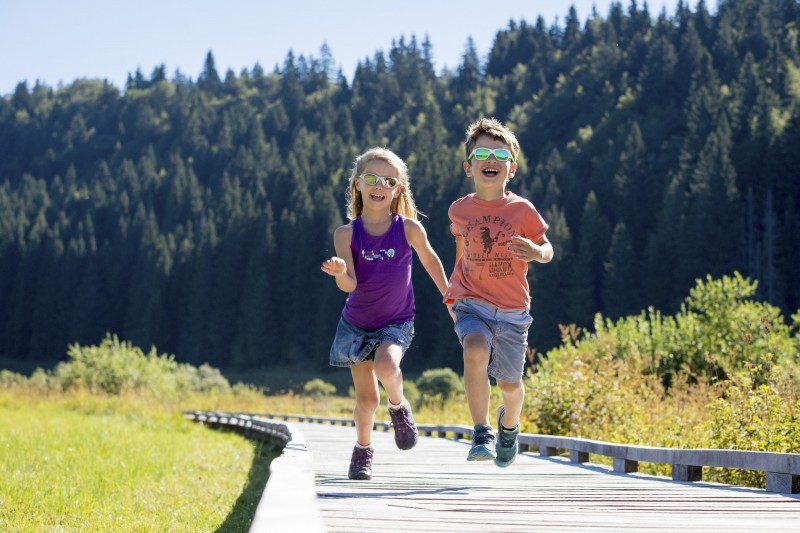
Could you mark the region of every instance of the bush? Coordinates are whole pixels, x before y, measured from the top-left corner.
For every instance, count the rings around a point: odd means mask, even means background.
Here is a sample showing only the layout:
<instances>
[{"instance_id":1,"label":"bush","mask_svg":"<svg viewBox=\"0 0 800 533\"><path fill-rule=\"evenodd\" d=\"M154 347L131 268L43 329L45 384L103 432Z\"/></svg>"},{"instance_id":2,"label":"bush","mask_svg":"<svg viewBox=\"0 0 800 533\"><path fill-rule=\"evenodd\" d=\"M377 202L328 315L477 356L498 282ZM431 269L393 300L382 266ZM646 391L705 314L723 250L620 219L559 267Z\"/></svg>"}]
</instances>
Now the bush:
<instances>
[{"instance_id":1,"label":"bush","mask_svg":"<svg viewBox=\"0 0 800 533\"><path fill-rule=\"evenodd\" d=\"M800 453L800 405L796 385L783 368L770 364L768 353L763 362L736 373L730 380L720 384L718 398L708 406L710 417L706 430L709 437L708 447L721 449L758 450L787 453ZM713 469L713 479L725 483L764 487L765 483L764 472L735 470ZM758 384L766 375L767 383Z\"/></svg>"},{"instance_id":2,"label":"bush","mask_svg":"<svg viewBox=\"0 0 800 533\"><path fill-rule=\"evenodd\" d=\"M404 396L411 406L415 409L420 405L421 395L419 390L417 386L414 381L408 380L403 380L403 390Z\"/></svg>"},{"instance_id":3,"label":"bush","mask_svg":"<svg viewBox=\"0 0 800 533\"><path fill-rule=\"evenodd\" d=\"M327 397L336 393L336 387L332 384L325 381L319 378L315 378L310 380L304 384L303 389L304 394L316 398Z\"/></svg>"},{"instance_id":4,"label":"bush","mask_svg":"<svg viewBox=\"0 0 800 533\"><path fill-rule=\"evenodd\" d=\"M522 416L524 432L566 435L613 442L675 448L737 449L797 453L800 449L800 372L798 368L798 337L792 334L800 323L800 313L794 315L790 327L773 305L750 300L755 285L737 275L716 280L699 281L676 316L665 316L654 310L613 322L596 317L594 333L575 334L574 328L565 327L563 343L538 362L525 381L526 393ZM707 480L763 487L763 473L710 468ZM642 472L667 475L667 466L643 464Z\"/></svg>"},{"instance_id":5,"label":"bush","mask_svg":"<svg viewBox=\"0 0 800 533\"><path fill-rule=\"evenodd\" d=\"M441 402L445 402L463 389L463 386L460 378L451 368L439 368L424 371L420 377L416 380L416 384L423 402L429 402L436 398Z\"/></svg>"},{"instance_id":6,"label":"bush","mask_svg":"<svg viewBox=\"0 0 800 533\"><path fill-rule=\"evenodd\" d=\"M77 344L69 346L68 351L69 360L58 364L49 379L53 380L64 390L76 387L83 387L92 392L100 392L115 395L127 390L149 392L158 396L167 396L183 395L195 392L230 392L230 386L228 382L217 369L205 364L198 368L188 364L177 363L172 355L158 354L155 347L147 354L130 342L120 341L116 335L108 334L98 346L81 346Z\"/></svg>"},{"instance_id":7,"label":"bush","mask_svg":"<svg viewBox=\"0 0 800 533\"><path fill-rule=\"evenodd\" d=\"M17 373L4 369L0 370L0 386L5 387L13 386L19 384L24 383L27 379L21 374Z\"/></svg>"}]
</instances>

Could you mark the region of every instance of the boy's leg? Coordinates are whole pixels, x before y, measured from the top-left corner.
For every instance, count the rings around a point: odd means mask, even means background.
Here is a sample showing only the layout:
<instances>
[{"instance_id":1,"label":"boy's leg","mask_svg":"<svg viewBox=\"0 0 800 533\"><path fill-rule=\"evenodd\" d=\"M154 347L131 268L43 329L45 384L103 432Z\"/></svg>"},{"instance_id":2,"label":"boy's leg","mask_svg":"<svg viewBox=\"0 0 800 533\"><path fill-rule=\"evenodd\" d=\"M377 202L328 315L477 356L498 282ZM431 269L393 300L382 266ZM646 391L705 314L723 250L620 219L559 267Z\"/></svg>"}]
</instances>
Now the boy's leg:
<instances>
[{"instance_id":1,"label":"boy's leg","mask_svg":"<svg viewBox=\"0 0 800 533\"><path fill-rule=\"evenodd\" d=\"M495 463L501 467L506 467L513 463L518 452L519 418L521 411L524 394L524 389L521 381L515 382L509 382L497 379L498 386L503 394L503 403L498 410L498 418L497 441Z\"/></svg>"},{"instance_id":2,"label":"boy's leg","mask_svg":"<svg viewBox=\"0 0 800 533\"><path fill-rule=\"evenodd\" d=\"M489 424L489 409L491 388L487 372L490 355L489 346L485 337L479 333L468 333L463 340L464 378L465 391L471 416L475 425Z\"/></svg>"},{"instance_id":3,"label":"boy's leg","mask_svg":"<svg viewBox=\"0 0 800 533\"><path fill-rule=\"evenodd\" d=\"M526 353L528 329L532 319L526 310L519 311L504 311L499 319L503 325L502 332L493 339L494 354L489 372L496 380L503 397L503 403L498 410L498 427L495 463L502 468L508 466L515 461L518 449L519 419L523 405L524 391L522 380Z\"/></svg>"},{"instance_id":4,"label":"boy's leg","mask_svg":"<svg viewBox=\"0 0 800 533\"><path fill-rule=\"evenodd\" d=\"M505 428L512 429L518 424L523 404L524 396L524 388L521 380L516 382L510 382L499 379L495 379L502 394L503 400L503 406L505 407L503 419L500 422Z\"/></svg>"},{"instance_id":5,"label":"boy's leg","mask_svg":"<svg viewBox=\"0 0 800 533\"><path fill-rule=\"evenodd\" d=\"M467 457L468 461L480 461L491 460L495 458L495 434L489 422L489 409L491 389L487 373L490 356L489 346L485 336L479 333L468 333L462 341L464 357L464 376L465 390L471 415L473 419L474 429L472 444Z\"/></svg>"}]
</instances>

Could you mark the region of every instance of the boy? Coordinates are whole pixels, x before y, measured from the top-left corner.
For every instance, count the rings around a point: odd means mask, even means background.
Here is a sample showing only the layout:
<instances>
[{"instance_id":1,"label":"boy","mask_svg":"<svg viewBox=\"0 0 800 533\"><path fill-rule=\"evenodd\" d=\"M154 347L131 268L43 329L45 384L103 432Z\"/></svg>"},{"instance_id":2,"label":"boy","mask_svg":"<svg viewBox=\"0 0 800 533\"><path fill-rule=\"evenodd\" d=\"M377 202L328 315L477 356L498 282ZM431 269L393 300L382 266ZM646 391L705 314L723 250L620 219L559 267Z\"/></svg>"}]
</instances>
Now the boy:
<instances>
[{"instance_id":1,"label":"boy","mask_svg":"<svg viewBox=\"0 0 800 533\"><path fill-rule=\"evenodd\" d=\"M529 201L504 189L516 171L520 146L514 134L496 119L482 118L469 126L465 143L466 157L463 167L467 177L474 181L475 192L453 202L448 211L452 233L456 238L456 262L445 297L456 317L455 329L463 348L465 390L471 415L475 425L472 445L467 457L469 461L494 460L499 467L506 467L514 461L518 448L519 419L524 397L522 378L526 354L528 329L531 323L529 289L526 277L529 261L547 263L553 258L553 248L544 234L549 227ZM489 421L490 385L488 375L495 378L504 400L497 413L497 437Z\"/></svg>"}]
</instances>

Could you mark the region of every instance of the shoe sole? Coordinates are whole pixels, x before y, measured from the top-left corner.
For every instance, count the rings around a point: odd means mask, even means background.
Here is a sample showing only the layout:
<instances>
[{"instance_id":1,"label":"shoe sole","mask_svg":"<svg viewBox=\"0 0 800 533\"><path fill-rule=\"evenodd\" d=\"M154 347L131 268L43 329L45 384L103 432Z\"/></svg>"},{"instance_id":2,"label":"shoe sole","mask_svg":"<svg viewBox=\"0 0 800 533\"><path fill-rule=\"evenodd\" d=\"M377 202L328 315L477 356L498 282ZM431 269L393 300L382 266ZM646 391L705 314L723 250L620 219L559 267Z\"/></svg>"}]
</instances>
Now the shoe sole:
<instances>
[{"instance_id":1,"label":"shoe sole","mask_svg":"<svg viewBox=\"0 0 800 533\"><path fill-rule=\"evenodd\" d=\"M474 448L469 451L467 458L468 461L487 461L496 459L496 454L489 449L485 447L481 447L477 449Z\"/></svg>"},{"instance_id":2,"label":"shoe sole","mask_svg":"<svg viewBox=\"0 0 800 533\"><path fill-rule=\"evenodd\" d=\"M518 452L518 448L515 448L514 453L510 459L506 460L500 458L499 454L495 457L494 461L496 465L502 468L508 467L510 465L515 461Z\"/></svg>"},{"instance_id":3,"label":"shoe sole","mask_svg":"<svg viewBox=\"0 0 800 533\"><path fill-rule=\"evenodd\" d=\"M407 435L406 437L399 437L399 435L395 430L395 443L398 449L403 450L407 450L411 449L417 445L420 436L416 432L412 434L410 440Z\"/></svg>"},{"instance_id":4,"label":"shoe sole","mask_svg":"<svg viewBox=\"0 0 800 533\"><path fill-rule=\"evenodd\" d=\"M370 480L372 475L364 473L360 473L353 476L347 476L352 480Z\"/></svg>"}]
</instances>

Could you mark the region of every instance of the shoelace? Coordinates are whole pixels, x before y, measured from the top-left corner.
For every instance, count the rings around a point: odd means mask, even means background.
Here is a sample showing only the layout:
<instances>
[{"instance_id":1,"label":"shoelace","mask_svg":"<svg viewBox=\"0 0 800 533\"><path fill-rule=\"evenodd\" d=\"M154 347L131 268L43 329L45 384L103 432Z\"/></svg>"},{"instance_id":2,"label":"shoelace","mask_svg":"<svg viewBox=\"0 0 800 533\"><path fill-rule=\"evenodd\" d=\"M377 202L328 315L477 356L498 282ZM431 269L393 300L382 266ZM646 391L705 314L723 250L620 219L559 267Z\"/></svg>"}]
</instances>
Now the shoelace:
<instances>
[{"instance_id":1,"label":"shoelace","mask_svg":"<svg viewBox=\"0 0 800 533\"><path fill-rule=\"evenodd\" d=\"M474 443L480 445L484 445L493 441L494 440L494 436L490 430L478 430L475 434L474 439Z\"/></svg>"},{"instance_id":2,"label":"shoelace","mask_svg":"<svg viewBox=\"0 0 800 533\"><path fill-rule=\"evenodd\" d=\"M373 450L368 448L360 449L356 452L356 459L355 464L358 470L364 469L370 466L373 454Z\"/></svg>"},{"instance_id":3,"label":"shoelace","mask_svg":"<svg viewBox=\"0 0 800 533\"><path fill-rule=\"evenodd\" d=\"M390 412L392 418L395 426L395 430L412 430L411 426L412 426L409 415L408 410L404 408L397 409L392 409Z\"/></svg>"}]
</instances>

